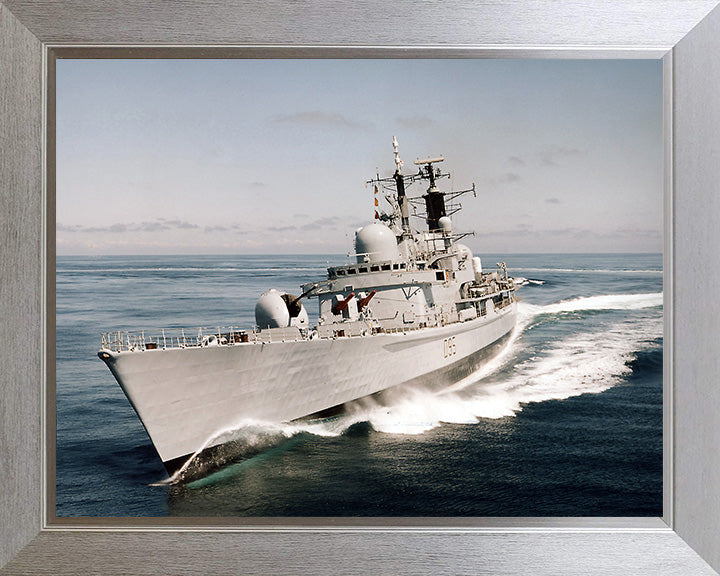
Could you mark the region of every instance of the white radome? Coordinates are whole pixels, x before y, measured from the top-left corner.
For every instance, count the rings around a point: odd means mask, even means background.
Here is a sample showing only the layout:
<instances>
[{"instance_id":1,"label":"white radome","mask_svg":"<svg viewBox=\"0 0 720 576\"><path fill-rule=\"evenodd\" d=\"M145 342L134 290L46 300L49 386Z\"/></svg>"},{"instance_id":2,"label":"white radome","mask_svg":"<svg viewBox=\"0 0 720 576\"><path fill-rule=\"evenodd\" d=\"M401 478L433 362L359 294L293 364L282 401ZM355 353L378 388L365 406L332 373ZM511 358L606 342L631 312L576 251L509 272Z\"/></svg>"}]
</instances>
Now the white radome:
<instances>
[{"instance_id":1,"label":"white radome","mask_svg":"<svg viewBox=\"0 0 720 576\"><path fill-rule=\"evenodd\" d=\"M397 260L400 256L398 251L396 235L390 228L379 222L374 222L361 228L356 232L355 247L358 262L372 262L393 260Z\"/></svg>"},{"instance_id":2,"label":"white radome","mask_svg":"<svg viewBox=\"0 0 720 576\"><path fill-rule=\"evenodd\" d=\"M452 231L452 220L447 216L443 216L438 219L438 225L441 231L446 234L450 234Z\"/></svg>"}]
</instances>

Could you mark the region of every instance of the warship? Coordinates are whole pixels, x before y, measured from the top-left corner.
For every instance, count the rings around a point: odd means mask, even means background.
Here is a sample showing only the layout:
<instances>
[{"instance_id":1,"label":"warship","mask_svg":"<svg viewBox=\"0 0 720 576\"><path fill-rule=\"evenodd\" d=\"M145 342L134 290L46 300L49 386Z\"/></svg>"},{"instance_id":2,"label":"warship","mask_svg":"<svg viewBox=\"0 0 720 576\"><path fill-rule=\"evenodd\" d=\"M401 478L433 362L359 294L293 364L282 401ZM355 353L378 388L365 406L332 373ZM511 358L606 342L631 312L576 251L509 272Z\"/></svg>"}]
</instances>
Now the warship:
<instances>
[{"instance_id":1,"label":"warship","mask_svg":"<svg viewBox=\"0 0 720 576\"><path fill-rule=\"evenodd\" d=\"M443 156L415 160L417 172L404 175L397 142L393 136L395 170L392 176L368 180L375 193L375 219L355 232L354 254L345 265L328 267L325 280L303 285L299 296L271 288L260 296L255 308L256 326L248 328L193 329L193 336L187 336L184 329L178 333L116 332L103 334L98 356L105 362L140 419L169 475L182 471L194 455L209 453L227 443L228 432L248 421L282 423L329 414L345 404L402 385L442 386L455 383L476 371L502 348L516 326L516 286L504 263L484 272L481 261L460 240L469 233L455 233L451 216L462 208L457 198L476 189L442 192L438 181L451 178L439 168ZM311 299L318 299L318 323L311 327L304 303ZM379 208L378 195L388 203L387 212ZM425 189L412 196L413 184ZM423 229L414 227L418 218Z\"/></svg>"}]
</instances>

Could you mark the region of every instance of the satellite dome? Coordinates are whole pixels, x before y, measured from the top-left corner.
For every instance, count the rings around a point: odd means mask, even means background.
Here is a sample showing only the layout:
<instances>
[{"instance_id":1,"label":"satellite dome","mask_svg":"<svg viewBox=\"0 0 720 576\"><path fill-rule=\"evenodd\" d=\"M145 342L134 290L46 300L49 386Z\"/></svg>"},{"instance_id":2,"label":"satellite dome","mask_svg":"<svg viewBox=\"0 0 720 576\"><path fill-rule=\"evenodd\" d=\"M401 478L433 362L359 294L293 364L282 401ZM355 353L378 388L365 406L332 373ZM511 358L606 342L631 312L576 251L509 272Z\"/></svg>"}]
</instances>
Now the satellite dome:
<instances>
[{"instance_id":1,"label":"satellite dome","mask_svg":"<svg viewBox=\"0 0 720 576\"><path fill-rule=\"evenodd\" d=\"M438 221L438 226L440 230L444 233L448 233L449 234L452 230L452 220L447 216L442 216Z\"/></svg>"},{"instance_id":2,"label":"satellite dome","mask_svg":"<svg viewBox=\"0 0 720 576\"><path fill-rule=\"evenodd\" d=\"M395 234L390 228L379 222L374 222L363 227L356 232L355 247L357 262L366 262L396 260L400 258Z\"/></svg>"}]
</instances>

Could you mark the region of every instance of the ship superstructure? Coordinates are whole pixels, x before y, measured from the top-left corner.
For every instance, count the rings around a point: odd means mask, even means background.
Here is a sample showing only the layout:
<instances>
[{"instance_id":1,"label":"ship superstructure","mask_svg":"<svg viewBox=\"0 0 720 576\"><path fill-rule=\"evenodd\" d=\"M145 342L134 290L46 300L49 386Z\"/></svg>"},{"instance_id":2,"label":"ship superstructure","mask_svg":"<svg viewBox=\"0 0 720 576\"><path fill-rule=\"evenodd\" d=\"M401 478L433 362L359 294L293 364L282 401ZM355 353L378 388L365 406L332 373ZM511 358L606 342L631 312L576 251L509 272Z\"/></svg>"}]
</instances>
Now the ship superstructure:
<instances>
[{"instance_id":1,"label":"ship superstructure","mask_svg":"<svg viewBox=\"0 0 720 576\"><path fill-rule=\"evenodd\" d=\"M417 160L418 173L403 176L397 141L393 138L396 168L392 177L368 180L378 195L381 190L391 209L385 214L376 209L375 221L356 231L354 262L329 268L325 280L303 285L299 296L272 289L261 295L255 307L256 326L251 329L230 328L196 332L198 336L188 337L183 329L180 334L104 333L99 356L108 366L140 418L169 473L174 473L194 454L217 447L228 439L227 432L247 421L286 422L322 413L351 401L402 384L450 384L472 373L497 352L514 328L516 312L515 285L503 262L490 272L483 271L481 262L460 240L465 234L455 234L450 216L461 208L454 199L476 188L449 193L441 191L437 181L450 176L439 169L442 157ZM310 298L318 299L318 324L311 328L304 304ZM406 191L415 184L427 184L423 194L413 197ZM427 228L419 231L411 225L411 216L423 219Z\"/></svg>"}]
</instances>

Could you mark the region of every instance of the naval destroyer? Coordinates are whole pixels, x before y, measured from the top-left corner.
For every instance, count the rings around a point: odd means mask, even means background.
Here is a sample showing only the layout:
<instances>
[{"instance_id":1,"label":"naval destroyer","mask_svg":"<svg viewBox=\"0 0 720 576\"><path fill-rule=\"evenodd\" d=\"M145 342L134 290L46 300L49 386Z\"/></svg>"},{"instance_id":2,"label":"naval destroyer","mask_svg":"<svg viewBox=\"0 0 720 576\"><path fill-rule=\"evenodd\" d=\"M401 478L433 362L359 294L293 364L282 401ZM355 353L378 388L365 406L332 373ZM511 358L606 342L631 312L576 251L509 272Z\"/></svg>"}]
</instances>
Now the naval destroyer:
<instances>
[{"instance_id":1,"label":"naval destroyer","mask_svg":"<svg viewBox=\"0 0 720 576\"><path fill-rule=\"evenodd\" d=\"M438 168L443 156L416 160L417 172L404 176L396 138L392 138L396 168L392 177L369 179L375 191L375 220L355 232L354 262L328 268L325 280L301 286L302 292L296 296L272 288L260 296L255 308L256 327L245 329L192 330L192 338L183 330L178 333L104 333L98 356L106 363L142 422L169 475L183 469L193 455L221 449L228 432L248 421L282 423L329 413L344 404L401 385L451 385L475 371L500 350L516 324L515 283L502 262L492 271L483 271L481 260L459 241L465 235L454 232L451 216L461 208L457 198L476 189L443 192L438 182L451 176ZM304 303L312 298L318 301L318 323L312 328ZM378 195L389 203L389 211L378 209ZM420 218L423 230L411 225L411 216ZM410 192L414 184L424 190L414 196Z\"/></svg>"}]
</instances>

